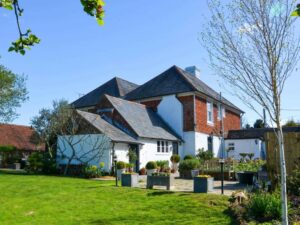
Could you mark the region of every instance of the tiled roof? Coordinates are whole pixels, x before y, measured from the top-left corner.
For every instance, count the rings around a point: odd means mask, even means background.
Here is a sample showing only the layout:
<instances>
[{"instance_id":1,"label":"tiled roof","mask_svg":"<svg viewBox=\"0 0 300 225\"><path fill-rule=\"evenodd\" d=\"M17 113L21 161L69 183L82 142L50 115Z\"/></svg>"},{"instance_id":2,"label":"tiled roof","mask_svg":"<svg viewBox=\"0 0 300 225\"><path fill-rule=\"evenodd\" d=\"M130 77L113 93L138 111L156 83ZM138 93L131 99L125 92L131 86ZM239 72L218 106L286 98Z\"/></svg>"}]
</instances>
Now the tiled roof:
<instances>
[{"instance_id":1,"label":"tiled roof","mask_svg":"<svg viewBox=\"0 0 300 225\"><path fill-rule=\"evenodd\" d=\"M219 101L219 94L203 82L193 75L176 66L172 66L172 67L155 77L149 81L130 92L125 96L125 99L132 100L138 100L148 98L161 96L182 93L189 92L193 92L197 91L218 101ZM244 112L236 106L225 98L222 98L222 102L227 105L241 112Z\"/></svg>"},{"instance_id":2,"label":"tiled roof","mask_svg":"<svg viewBox=\"0 0 300 225\"><path fill-rule=\"evenodd\" d=\"M7 124L0 124L0 146L7 146L7 145L16 147L19 150L41 151L45 151L45 144L39 145L36 144L37 137L36 133L32 127L26 126Z\"/></svg>"},{"instance_id":3,"label":"tiled roof","mask_svg":"<svg viewBox=\"0 0 300 225\"><path fill-rule=\"evenodd\" d=\"M87 94L81 97L72 103L71 104L76 108L82 108L87 107L94 106L99 102L101 98L104 94L108 94L112 96L118 97L122 97L131 91L138 87L138 85L122 79L117 77L115 77Z\"/></svg>"},{"instance_id":4,"label":"tiled roof","mask_svg":"<svg viewBox=\"0 0 300 225\"><path fill-rule=\"evenodd\" d=\"M266 132L273 132L277 130L276 128L252 128L248 129L236 130L231 130L229 131L226 139L254 139L258 138L263 139ZM289 132L300 132L300 126L296 126L294 127L283 127L283 131L284 133Z\"/></svg>"},{"instance_id":5,"label":"tiled roof","mask_svg":"<svg viewBox=\"0 0 300 225\"><path fill-rule=\"evenodd\" d=\"M112 125L100 117L99 115L83 111L77 110L77 113L80 115L93 126L102 133L109 137L112 141L118 142L129 143L141 143L117 128Z\"/></svg>"},{"instance_id":6,"label":"tiled roof","mask_svg":"<svg viewBox=\"0 0 300 225\"><path fill-rule=\"evenodd\" d=\"M138 136L143 138L164 139L164 140L177 141L181 139L162 119L157 113L148 108L144 105L137 103L129 101L107 95L104 96L110 101L113 106L121 115Z\"/></svg>"}]
</instances>

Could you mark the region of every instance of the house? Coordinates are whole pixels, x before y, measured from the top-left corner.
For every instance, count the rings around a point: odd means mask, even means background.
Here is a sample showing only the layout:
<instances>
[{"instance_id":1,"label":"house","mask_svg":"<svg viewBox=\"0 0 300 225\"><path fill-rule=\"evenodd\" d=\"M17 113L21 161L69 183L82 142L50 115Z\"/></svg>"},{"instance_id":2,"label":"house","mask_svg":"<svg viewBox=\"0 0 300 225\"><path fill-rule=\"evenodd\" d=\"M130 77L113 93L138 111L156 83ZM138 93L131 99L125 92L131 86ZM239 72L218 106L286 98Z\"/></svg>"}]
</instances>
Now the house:
<instances>
[{"instance_id":1,"label":"house","mask_svg":"<svg viewBox=\"0 0 300 225\"><path fill-rule=\"evenodd\" d=\"M251 129L231 130L229 131L227 136L225 139L225 148L228 157L231 157L240 160L241 158L241 153L254 154L254 159L261 159L265 160L267 157L267 152L268 140L266 137L267 134L271 135L275 135L276 128L249 128ZM294 134L300 133L300 129L299 125L294 127L283 127L283 132L286 138L288 133L296 133ZM271 152L270 148L268 152Z\"/></svg>"},{"instance_id":2,"label":"house","mask_svg":"<svg viewBox=\"0 0 300 225\"><path fill-rule=\"evenodd\" d=\"M0 124L0 167L10 167L10 168L14 167L14 163L21 160L26 161L29 155L34 152L45 151L45 145L39 142L37 138L37 134L33 128L29 126L16 125L10 124Z\"/></svg>"},{"instance_id":3,"label":"house","mask_svg":"<svg viewBox=\"0 0 300 225\"><path fill-rule=\"evenodd\" d=\"M244 112L224 97L220 98L219 94L200 80L200 71L195 67L189 67L184 70L176 66L172 67L140 86L116 77L72 103L76 109L98 115L104 120L115 127L136 140L141 143L135 149L139 156L138 168L143 167L147 161L154 160L169 160L170 156L175 153L183 157L189 154L196 155L201 147L207 150L213 151L215 156L221 156L222 116L225 135L229 130L236 129L240 129L240 118ZM123 91L110 91L121 89Z\"/></svg>"}]
</instances>

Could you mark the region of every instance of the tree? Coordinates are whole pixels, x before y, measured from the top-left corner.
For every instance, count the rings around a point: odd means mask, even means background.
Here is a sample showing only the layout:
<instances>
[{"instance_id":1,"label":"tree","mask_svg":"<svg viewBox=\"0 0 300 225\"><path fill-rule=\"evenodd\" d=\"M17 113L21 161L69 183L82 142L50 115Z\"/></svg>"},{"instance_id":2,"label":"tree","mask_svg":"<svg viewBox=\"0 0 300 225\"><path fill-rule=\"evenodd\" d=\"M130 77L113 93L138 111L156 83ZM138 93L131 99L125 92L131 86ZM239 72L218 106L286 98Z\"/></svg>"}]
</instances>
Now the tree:
<instances>
[{"instance_id":1,"label":"tree","mask_svg":"<svg viewBox=\"0 0 300 225\"><path fill-rule=\"evenodd\" d=\"M96 159L100 159L103 155L110 147L110 141L103 135L99 134L100 132L91 126L85 119L78 115L77 111L70 106L67 101L62 99L58 101L54 101L51 109L41 109L38 116L34 117L31 122L32 126L36 129L41 139L46 143L47 149L52 158L60 157L65 162L64 175L68 173L69 166L75 161L81 164L87 164Z\"/></svg>"},{"instance_id":2,"label":"tree","mask_svg":"<svg viewBox=\"0 0 300 225\"><path fill-rule=\"evenodd\" d=\"M300 4L298 4L296 9L293 11L291 15L294 16L298 16L299 18L300 14Z\"/></svg>"},{"instance_id":3,"label":"tree","mask_svg":"<svg viewBox=\"0 0 300 225\"><path fill-rule=\"evenodd\" d=\"M264 121L260 119L258 119L254 122L253 127L254 128L264 128L265 126Z\"/></svg>"},{"instance_id":4,"label":"tree","mask_svg":"<svg viewBox=\"0 0 300 225\"><path fill-rule=\"evenodd\" d=\"M213 0L209 2L211 17L206 27L202 33L202 42L210 57L210 62L212 67L229 85L237 96L247 105L256 112L260 114L258 105L265 108L272 122L276 124L276 130L278 139L280 156L281 180L282 216L282 224L288 224L287 209L286 182L286 172L283 136L282 128L280 124L281 118L281 94L284 88L284 84L293 71L299 58L299 39L294 31L295 25L295 18L290 16L295 7L294 0L279 1L275 0L261 1L263 0L232 0L228 5L222 5L218 0Z\"/></svg>"},{"instance_id":5,"label":"tree","mask_svg":"<svg viewBox=\"0 0 300 225\"><path fill-rule=\"evenodd\" d=\"M4 66L0 65L0 122L7 122L11 121L17 116L16 109L16 108L20 107L21 103L25 102L28 98L27 94L28 94L25 83L26 81L26 77L19 75L16 74L4 67Z\"/></svg>"},{"instance_id":6,"label":"tree","mask_svg":"<svg viewBox=\"0 0 300 225\"><path fill-rule=\"evenodd\" d=\"M295 122L293 119L291 119L287 121L283 126L283 127L287 127L300 126L300 123Z\"/></svg>"},{"instance_id":7,"label":"tree","mask_svg":"<svg viewBox=\"0 0 300 225\"><path fill-rule=\"evenodd\" d=\"M27 29L26 32L22 31L20 23L20 17L23 15L24 9L21 8L19 4L19 0L0 0L0 8L4 8L8 10L12 10L14 13L18 30L19 38L14 42L11 43L13 44L9 47L8 51L13 51L19 53L23 55L27 52L25 51L29 49L33 46L40 43L40 39L34 34L32 32L30 29ZM81 3L83 7L83 10L89 15L96 18L97 21L99 25L103 25L104 12L103 7L105 4L103 0L80 0Z\"/></svg>"}]
</instances>

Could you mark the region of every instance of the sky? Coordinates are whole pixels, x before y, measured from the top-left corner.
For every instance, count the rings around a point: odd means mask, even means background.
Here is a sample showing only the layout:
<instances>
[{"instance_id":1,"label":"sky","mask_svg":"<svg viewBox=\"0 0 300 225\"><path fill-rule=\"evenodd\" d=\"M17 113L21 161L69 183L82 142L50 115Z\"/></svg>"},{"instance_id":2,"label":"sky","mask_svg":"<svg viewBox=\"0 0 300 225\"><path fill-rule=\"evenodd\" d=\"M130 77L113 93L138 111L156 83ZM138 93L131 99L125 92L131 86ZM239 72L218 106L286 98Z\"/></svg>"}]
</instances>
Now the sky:
<instances>
[{"instance_id":1,"label":"sky","mask_svg":"<svg viewBox=\"0 0 300 225\"><path fill-rule=\"evenodd\" d=\"M11 42L17 39L17 29L15 19L12 12L0 8L0 63L16 73L27 75L27 86L29 93L29 99L17 110L19 117L12 122L16 124L30 125L30 120L38 113L41 108L51 107L52 101L64 98L71 102L116 76L138 84L142 84L174 65L184 68L195 64L201 71L201 79L206 83L231 101L246 112L245 117L246 121L251 124L258 118L257 114L249 109L236 97L220 88L221 79L210 70L207 56L198 39L208 12L206 1L194 0L152 0L120 1L106 0L105 13L105 25L100 27L93 18L84 13L79 0L49 1L32 0L19 2L25 10L20 24L24 30L29 27L41 39L41 43L35 47L24 56L6 52ZM287 81L282 98L282 109L295 109L299 111L284 110L282 116L284 121L289 119L300 120L300 94L299 90L300 78L298 69Z\"/></svg>"}]
</instances>

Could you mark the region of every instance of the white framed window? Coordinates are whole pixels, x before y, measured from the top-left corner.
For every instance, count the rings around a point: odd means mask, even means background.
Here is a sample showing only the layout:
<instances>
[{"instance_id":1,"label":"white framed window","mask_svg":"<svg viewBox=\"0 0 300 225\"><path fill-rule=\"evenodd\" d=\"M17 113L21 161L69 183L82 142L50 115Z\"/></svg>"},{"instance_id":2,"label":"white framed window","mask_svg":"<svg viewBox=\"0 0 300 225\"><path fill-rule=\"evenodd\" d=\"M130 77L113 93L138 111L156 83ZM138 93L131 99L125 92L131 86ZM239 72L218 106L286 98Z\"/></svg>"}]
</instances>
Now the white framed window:
<instances>
[{"instance_id":1,"label":"white framed window","mask_svg":"<svg viewBox=\"0 0 300 225\"><path fill-rule=\"evenodd\" d=\"M214 122L213 119L213 103L208 101L207 102L207 122L211 124Z\"/></svg>"},{"instance_id":2,"label":"white framed window","mask_svg":"<svg viewBox=\"0 0 300 225\"><path fill-rule=\"evenodd\" d=\"M167 153L172 150L172 146L170 146L168 145L172 142L164 141L157 141L157 152L160 153Z\"/></svg>"},{"instance_id":3,"label":"white framed window","mask_svg":"<svg viewBox=\"0 0 300 225\"><path fill-rule=\"evenodd\" d=\"M228 143L228 151L234 151L235 149L235 143Z\"/></svg>"}]
</instances>

